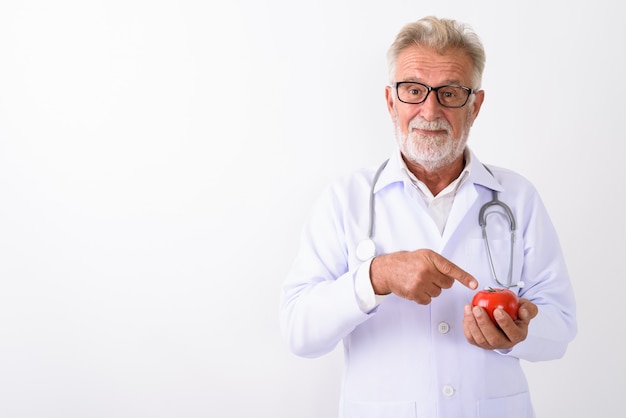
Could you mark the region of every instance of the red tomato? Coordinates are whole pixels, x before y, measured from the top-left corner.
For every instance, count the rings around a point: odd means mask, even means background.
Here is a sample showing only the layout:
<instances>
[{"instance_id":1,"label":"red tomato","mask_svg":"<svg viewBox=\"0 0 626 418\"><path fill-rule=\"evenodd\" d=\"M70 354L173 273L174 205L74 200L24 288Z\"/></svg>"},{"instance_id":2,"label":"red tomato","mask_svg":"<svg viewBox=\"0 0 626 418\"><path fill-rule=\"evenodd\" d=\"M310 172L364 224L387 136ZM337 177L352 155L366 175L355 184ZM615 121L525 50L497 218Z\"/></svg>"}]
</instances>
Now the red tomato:
<instances>
[{"instance_id":1,"label":"red tomato","mask_svg":"<svg viewBox=\"0 0 626 418\"><path fill-rule=\"evenodd\" d=\"M512 319L516 320L517 318L519 303L518 297L515 293L508 289L500 288L489 288L479 291L475 294L472 300L472 305L481 307L486 310L494 324L498 324L493 316L493 312L496 308L500 308L507 312Z\"/></svg>"}]
</instances>

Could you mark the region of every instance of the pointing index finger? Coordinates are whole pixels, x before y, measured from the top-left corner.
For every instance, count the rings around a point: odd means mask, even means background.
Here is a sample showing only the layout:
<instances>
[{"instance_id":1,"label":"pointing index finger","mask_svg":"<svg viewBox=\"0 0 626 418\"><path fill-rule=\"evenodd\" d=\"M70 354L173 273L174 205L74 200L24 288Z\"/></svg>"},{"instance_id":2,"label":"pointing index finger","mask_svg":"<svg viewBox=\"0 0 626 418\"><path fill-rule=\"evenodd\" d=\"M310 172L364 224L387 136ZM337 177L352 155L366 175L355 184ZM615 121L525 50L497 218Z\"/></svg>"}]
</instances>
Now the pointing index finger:
<instances>
[{"instance_id":1,"label":"pointing index finger","mask_svg":"<svg viewBox=\"0 0 626 418\"><path fill-rule=\"evenodd\" d=\"M473 290L478 287L478 282L473 276L443 257L439 256L433 260L436 268L443 274L453 279L458 281L467 287Z\"/></svg>"},{"instance_id":2,"label":"pointing index finger","mask_svg":"<svg viewBox=\"0 0 626 418\"><path fill-rule=\"evenodd\" d=\"M460 282L467 287L473 290L474 290L478 287L478 283L476 279L468 273L458 268L457 273L456 275L451 275L449 276Z\"/></svg>"}]
</instances>

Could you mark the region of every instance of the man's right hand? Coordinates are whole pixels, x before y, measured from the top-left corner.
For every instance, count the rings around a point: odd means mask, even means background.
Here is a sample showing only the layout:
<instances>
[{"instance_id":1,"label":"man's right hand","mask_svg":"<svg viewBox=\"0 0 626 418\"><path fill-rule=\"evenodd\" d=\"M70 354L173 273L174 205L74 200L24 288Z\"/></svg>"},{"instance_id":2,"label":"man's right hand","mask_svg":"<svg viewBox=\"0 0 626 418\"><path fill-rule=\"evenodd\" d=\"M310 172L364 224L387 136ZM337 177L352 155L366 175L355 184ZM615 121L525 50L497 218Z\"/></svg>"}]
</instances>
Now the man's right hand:
<instances>
[{"instance_id":1,"label":"man's right hand","mask_svg":"<svg viewBox=\"0 0 626 418\"><path fill-rule=\"evenodd\" d=\"M377 256L372 261L370 268L370 276L374 292L378 295L393 293L403 298L425 305L430 303L433 298L439 296L443 289L451 288L455 280L460 282L465 286L471 289L476 289L478 285L477 279L434 251L426 249L421 249L412 252L404 251Z\"/></svg>"}]
</instances>

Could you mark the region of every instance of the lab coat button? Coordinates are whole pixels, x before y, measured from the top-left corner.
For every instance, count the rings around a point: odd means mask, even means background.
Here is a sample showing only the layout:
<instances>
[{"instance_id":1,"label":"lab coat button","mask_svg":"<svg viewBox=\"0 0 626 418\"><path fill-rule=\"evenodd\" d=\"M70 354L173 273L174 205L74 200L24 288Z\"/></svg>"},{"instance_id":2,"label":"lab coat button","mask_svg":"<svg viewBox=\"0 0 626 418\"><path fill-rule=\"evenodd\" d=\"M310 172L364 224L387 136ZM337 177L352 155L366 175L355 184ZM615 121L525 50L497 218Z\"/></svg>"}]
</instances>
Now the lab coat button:
<instances>
[{"instance_id":1,"label":"lab coat button","mask_svg":"<svg viewBox=\"0 0 626 418\"><path fill-rule=\"evenodd\" d=\"M444 334L448 333L450 329L450 327L448 323L444 322L440 322L438 325L438 329L439 333Z\"/></svg>"},{"instance_id":2,"label":"lab coat button","mask_svg":"<svg viewBox=\"0 0 626 418\"><path fill-rule=\"evenodd\" d=\"M445 396L449 397L454 395L455 389L450 385L445 385L442 390L442 392Z\"/></svg>"}]
</instances>

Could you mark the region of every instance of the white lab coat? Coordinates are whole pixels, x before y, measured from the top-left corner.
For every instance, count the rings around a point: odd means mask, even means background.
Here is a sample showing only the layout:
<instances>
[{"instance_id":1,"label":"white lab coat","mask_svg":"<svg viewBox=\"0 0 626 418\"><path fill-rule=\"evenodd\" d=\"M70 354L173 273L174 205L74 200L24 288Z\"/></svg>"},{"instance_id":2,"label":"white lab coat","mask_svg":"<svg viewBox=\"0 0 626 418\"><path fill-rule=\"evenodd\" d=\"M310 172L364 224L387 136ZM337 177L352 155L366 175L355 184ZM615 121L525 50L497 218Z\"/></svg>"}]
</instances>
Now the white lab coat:
<instances>
[{"instance_id":1,"label":"white lab coat","mask_svg":"<svg viewBox=\"0 0 626 418\"><path fill-rule=\"evenodd\" d=\"M321 196L303 232L300 250L284 284L281 302L281 324L287 344L295 354L306 357L320 356L333 350L339 342L343 342L345 361L339 416L343 418L436 418L526 418L534 416L527 383L518 359L537 361L560 358L576 333L575 300L557 236L543 204L534 187L526 179L511 171L491 166L493 177L472 153L469 178L458 189L443 235L428 214L424 200L403 171L398 152L391 159L375 186L374 238L378 254L424 248L436 251L476 277L480 287L497 286L492 277L478 221L480 206L492 199L492 189L499 191L499 198L511 207L517 222L513 282L522 280L526 286L517 293L539 305L539 314L531 323L527 339L507 352L489 351L470 345L463 336L462 323L464 305L470 303L475 292L457 282L426 306L390 295L371 313L360 311L355 295L354 279L361 262L355 256L356 245L366 238L369 224L368 200L376 167L359 171L334 183ZM509 228L507 218L494 213L488 217L490 245L499 278L506 279L509 265Z\"/></svg>"}]
</instances>

